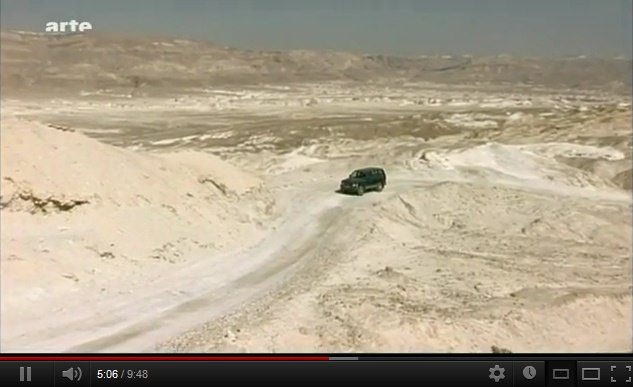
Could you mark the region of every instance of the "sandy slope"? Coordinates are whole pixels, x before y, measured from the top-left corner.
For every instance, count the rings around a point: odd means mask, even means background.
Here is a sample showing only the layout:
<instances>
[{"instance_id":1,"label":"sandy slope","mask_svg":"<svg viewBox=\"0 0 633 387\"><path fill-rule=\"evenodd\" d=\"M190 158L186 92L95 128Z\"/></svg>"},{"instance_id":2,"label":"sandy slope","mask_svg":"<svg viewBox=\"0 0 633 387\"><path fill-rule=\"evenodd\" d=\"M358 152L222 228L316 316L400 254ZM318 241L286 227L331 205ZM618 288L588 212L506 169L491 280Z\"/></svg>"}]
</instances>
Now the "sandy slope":
<instances>
[{"instance_id":1,"label":"sandy slope","mask_svg":"<svg viewBox=\"0 0 633 387\"><path fill-rule=\"evenodd\" d=\"M4 349L59 349L94 336L96 327L125 326L149 311L153 313L169 306L169 297L179 300L187 296L188 275L195 274L201 276L225 269L212 257L226 250L246 245L245 240L257 241L261 236L261 222L272 215L274 201L259 179L236 169L212 155L181 151L171 155L141 154L104 145L81 134L51 128L34 122L7 119L2 121L2 340ZM186 277L173 279L175 270ZM139 304L143 298L156 296ZM204 270L196 269L203 262Z\"/></svg>"}]
</instances>

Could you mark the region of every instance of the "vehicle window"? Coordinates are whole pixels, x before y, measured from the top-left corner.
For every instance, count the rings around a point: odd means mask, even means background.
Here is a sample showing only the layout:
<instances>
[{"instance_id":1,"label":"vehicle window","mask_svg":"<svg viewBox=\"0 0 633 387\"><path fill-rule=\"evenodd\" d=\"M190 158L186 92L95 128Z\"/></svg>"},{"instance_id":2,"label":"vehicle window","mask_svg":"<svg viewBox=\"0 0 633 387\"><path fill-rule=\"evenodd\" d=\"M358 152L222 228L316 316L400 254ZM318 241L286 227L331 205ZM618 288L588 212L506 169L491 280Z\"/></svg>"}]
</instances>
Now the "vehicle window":
<instances>
[{"instance_id":1,"label":"vehicle window","mask_svg":"<svg viewBox=\"0 0 633 387\"><path fill-rule=\"evenodd\" d=\"M365 176L364 172L360 171L356 171L352 173L351 177L354 178L361 178Z\"/></svg>"}]
</instances>

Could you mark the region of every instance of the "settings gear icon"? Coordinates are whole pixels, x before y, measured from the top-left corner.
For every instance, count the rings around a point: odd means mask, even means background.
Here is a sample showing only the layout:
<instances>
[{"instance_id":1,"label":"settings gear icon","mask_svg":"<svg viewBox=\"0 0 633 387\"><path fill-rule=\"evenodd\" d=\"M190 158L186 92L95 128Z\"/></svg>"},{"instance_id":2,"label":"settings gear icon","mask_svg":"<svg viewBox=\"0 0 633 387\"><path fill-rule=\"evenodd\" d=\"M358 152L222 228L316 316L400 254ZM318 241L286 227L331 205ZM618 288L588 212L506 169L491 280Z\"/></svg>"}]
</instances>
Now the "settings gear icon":
<instances>
[{"instance_id":1,"label":"settings gear icon","mask_svg":"<svg viewBox=\"0 0 633 387\"><path fill-rule=\"evenodd\" d=\"M490 371L489 377L490 379L494 379L495 382L499 382L501 380L505 378L504 371L505 373L505 368L500 367L497 363L493 368L489 368L489 373Z\"/></svg>"}]
</instances>

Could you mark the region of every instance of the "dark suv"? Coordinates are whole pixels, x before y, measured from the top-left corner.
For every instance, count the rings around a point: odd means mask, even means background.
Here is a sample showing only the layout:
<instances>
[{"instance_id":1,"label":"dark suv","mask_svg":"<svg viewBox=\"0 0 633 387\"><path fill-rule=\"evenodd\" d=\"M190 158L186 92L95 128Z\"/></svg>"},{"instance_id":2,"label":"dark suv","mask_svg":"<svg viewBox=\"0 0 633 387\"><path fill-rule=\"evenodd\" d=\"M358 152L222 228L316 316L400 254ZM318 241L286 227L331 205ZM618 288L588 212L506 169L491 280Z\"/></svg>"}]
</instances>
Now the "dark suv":
<instances>
[{"instance_id":1,"label":"dark suv","mask_svg":"<svg viewBox=\"0 0 633 387\"><path fill-rule=\"evenodd\" d=\"M353 193L359 195L363 195L366 191L371 190L382 191L382 190L386 184L386 176L385 171L381 168L372 167L355 170L349 177L341 181L340 186L340 192L347 193Z\"/></svg>"}]
</instances>

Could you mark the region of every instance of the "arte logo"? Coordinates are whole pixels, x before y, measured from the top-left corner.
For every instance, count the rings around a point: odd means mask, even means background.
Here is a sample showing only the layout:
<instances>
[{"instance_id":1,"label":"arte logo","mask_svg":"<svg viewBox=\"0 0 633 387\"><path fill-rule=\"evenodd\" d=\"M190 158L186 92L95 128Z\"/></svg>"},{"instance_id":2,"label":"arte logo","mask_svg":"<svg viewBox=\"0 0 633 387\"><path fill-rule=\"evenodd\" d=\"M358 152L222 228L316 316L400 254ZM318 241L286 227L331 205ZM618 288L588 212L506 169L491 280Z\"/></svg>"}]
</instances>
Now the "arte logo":
<instances>
[{"instance_id":1,"label":"arte logo","mask_svg":"<svg viewBox=\"0 0 633 387\"><path fill-rule=\"evenodd\" d=\"M79 22L74 19L66 22L47 22L45 30L47 32L59 33L60 32L82 32L92 30L92 23L85 21Z\"/></svg>"}]
</instances>

